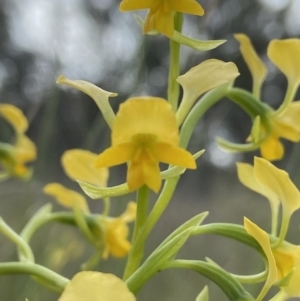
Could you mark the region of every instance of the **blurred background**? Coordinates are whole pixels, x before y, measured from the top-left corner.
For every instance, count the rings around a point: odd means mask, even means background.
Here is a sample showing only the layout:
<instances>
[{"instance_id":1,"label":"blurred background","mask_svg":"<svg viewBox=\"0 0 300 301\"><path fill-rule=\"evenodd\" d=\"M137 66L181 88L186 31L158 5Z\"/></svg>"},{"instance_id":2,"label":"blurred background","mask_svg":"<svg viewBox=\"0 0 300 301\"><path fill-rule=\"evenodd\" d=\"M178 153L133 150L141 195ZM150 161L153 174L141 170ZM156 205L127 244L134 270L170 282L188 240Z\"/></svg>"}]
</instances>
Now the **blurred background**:
<instances>
[{"instance_id":1,"label":"blurred background","mask_svg":"<svg viewBox=\"0 0 300 301\"><path fill-rule=\"evenodd\" d=\"M13 180L0 183L0 214L15 231L20 232L28 220L43 204L52 203L55 210L63 210L49 197L42 193L42 187L49 182L60 182L80 192L78 185L67 178L60 165L60 157L65 150L73 148L83 148L99 153L110 144L110 132L92 99L77 90L54 84L60 73L71 79L81 79L89 81L108 91L117 92L119 96L111 99L112 106L117 111L119 104L130 96L147 95L166 97L168 66L168 40L162 36L143 36L133 13L119 13L117 0L22 0L0 0L0 102L14 104L23 110L30 122L28 136L37 144L39 158L33 163L34 173L32 180L28 182ZM269 231L270 219L268 201L249 191L238 182L235 161L253 162L253 155L259 153L229 154L219 149L215 142L215 137L220 136L231 141L243 143L249 134L251 127L251 119L232 103L225 99L212 108L196 127L189 149L193 152L205 148L206 152L198 161L198 170L186 172L180 182L177 193L149 239L146 254L150 253L172 230L197 213L211 211L205 222L231 222L242 224L244 215ZM230 0L201 0L205 13L204 17L186 16L183 31L186 35L203 40L226 39L227 43L214 50L203 53L182 46L181 74L209 57L235 62L241 73L235 85L250 90L252 83L250 74L239 53L238 44L233 37L233 33L242 32L250 36L257 51L268 66L269 73L263 89L262 99L275 108L282 102L287 83L283 75L267 60L266 49L270 40L300 36L300 2L296 0L254 0L250 1ZM93 249L78 231L70 226L52 224L44 227L33 237L32 246L38 262L69 278L79 270L81 264L92 255ZM234 241L209 235L191 238L179 254L179 258L202 259L208 256L229 271L242 274L256 273L260 263L254 251ZM216 286L201 276L185 270L174 270L160 273L143 288L138 297L138 301L167 300L194 300L205 284L209 285L211 300L222 300L226 298ZM37 300L52 301L59 299L57 295L36 284L29 276L0 276L0 301L33 301ZM276 164L289 172L296 185L300 186L300 146L285 142L286 157ZM0 262L18 260L15 246L0 234ZM121 276L125 261L111 258L97 265L98 270L114 273ZM124 209L128 200L134 199L134 194L112 201L112 215L118 216ZM112 168L109 185L124 183L126 168ZM299 215L295 214L288 237L290 241L299 244ZM103 202L89 200L93 212L100 212ZM144 18L146 12L135 12Z\"/></svg>"}]
</instances>

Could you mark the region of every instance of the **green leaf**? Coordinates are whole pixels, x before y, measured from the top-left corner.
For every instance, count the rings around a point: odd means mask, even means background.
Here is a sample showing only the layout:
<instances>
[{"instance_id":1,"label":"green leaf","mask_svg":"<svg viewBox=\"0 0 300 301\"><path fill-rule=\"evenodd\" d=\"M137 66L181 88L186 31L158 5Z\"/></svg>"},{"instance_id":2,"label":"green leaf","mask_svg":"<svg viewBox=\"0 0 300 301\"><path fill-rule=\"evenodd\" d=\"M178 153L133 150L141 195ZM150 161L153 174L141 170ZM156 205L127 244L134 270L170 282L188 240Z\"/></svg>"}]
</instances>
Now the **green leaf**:
<instances>
[{"instance_id":1,"label":"green leaf","mask_svg":"<svg viewBox=\"0 0 300 301\"><path fill-rule=\"evenodd\" d=\"M197 301L209 301L209 293L208 288L206 285L204 288L197 297L196 300Z\"/></svg>"},{"instance_id":2,"label":"green leaf","mask_svg":"<svg viewBox=\"0 0 300 301\"><path fill-rule=\"evenodd\" d=\"M198 51L207 51L215 48L221 45L227 41L225 40L209 40L205 41L193 39L186 36L175 30L174 31L173 36L170 38L174 41ZM135 16L135 17L139 25L142 27L144 26L144 20L140 17L136 15ZM154 30L148 33L150 35L157 35L160 33Z\"/></svg>"},{"instance_id":3,"label":"green leaf","mask_svg":"<svg viewBox=\"0 0 300 301\"><path fill-rule=\"evenodd\" d=\"M194 227L191 227L178 235L174 237L163 245L156 249L138 269L127 279L126 283L128 287L133 293L137 293L144 283L148 281L152 276L158 272L167 261L174 257L179 250L184 244L189 237L191 233L194 229Z\"/></svg>"},{"instance_id":4,"label":"green leaf","mask_svg":"<svg viewBox=\"0 0 300 301\"><path fill-rule=\"evenodd\" d=\"M207 51L218 47L227 41L225 40L207 40L205 41L193 39L186 36L176 31L174 31L173 36L170 38L174 41L181 44L191 48L198 51Z\"/></svg>"}]
</instances>

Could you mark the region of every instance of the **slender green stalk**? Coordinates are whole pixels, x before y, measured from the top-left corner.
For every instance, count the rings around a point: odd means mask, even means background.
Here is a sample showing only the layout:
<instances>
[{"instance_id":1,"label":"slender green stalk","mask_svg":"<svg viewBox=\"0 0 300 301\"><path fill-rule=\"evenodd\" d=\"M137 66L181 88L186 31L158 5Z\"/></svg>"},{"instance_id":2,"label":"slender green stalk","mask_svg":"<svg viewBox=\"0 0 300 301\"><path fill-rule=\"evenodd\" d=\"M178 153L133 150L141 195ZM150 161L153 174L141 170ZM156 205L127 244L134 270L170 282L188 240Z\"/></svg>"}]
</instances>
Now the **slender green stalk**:
<instances>
[{"instance_id":1,"label":"slender green stalk","mask_svg":"<svg viewBox=\"0 0 300 301\"><path fill-rule=\"evenodd\" d=\"M241 242L253 248L254 248L260 252L263 253L263 252L260 246L254 238L247 233L243 226L227 223L213 223L215 224L211 224L203 225L199 226L193 231L192 236L203 234L215 234L231 238Z\"/></svg>"},{"instance_id":2,"label":"slender green stalk","mask_svg":"<svg viewBox=\"0 0 300 301\"><path fill-rule=\"evenodd\" d=\"M102 215L105 217L109 215L110 209L110 198L107 197L103 199L104 208L103 209Z\"/></svg>"},{"instance_id":3,"label":"slender green stalk","mask_svg":"<svg viewBox=\"0 0 300 301\"><path fill-rule=\"evenodd\" d=\"M216 283L223 291L226 295L230 301L254 301L254 299L241 285L237 280L224 270L210 263L202 261L188 260L171 260L164 265L162 269L177 268L191 269L201 274Z\"/></svg>"},{"instance_id":4,"label":"slender green stalk","mask_svg":"<svg viewBox=\"0 0 300 301\"><path fill-rule=\"evenodd\" d=\"M25 227L21 233L22 238L28 243L31 239L35 232L45 225L50 222L57 222L76 226L76 220L73 212L58 212L56 213L50 213L42 217L42 218L38 216L34 219L31 219L27 225ZM88 215L90 216L85 216L87 224L91 227L95 225L96 221L99 216L97 215Z\"/></svg>"},{"instance_id":5,"label":"slender green stalk","mask_svg":"<svg viewBox=\"0 0 300 301\"><path fill-rule=\"evenodd\" d=\"M138 190L137 195L137 211L136 220L134 228L132 242L132 246L128 256L123 278L126 279L137 269L142 259L144 250L144 243L140 244L138 241L139 234L145 223L146 217L147 219L148 210L149 188L145 185Z\"/></svg>"},{"instance_id":6,"label":"slender green stalk","mask_svg":"<svg viewBox=\"0 0 300 301\"><path fill-rule=\"evenodd\" d=\"M180 74L180 43L175 42L174 40L170 40L170 63L168 81L168 100L172 106L172 107L175 113L176 112L178 107L179 96L180 88L178 83L176 80ZM176 13L174 20L174 29L179 32L181 32L182 27L183 23L183 17L181 13Z\"/></svg>"},{"instance_id":7,"label":"slender green stalk","mask_svg":"<svg viewBox=\"0 0 300 301\"><path fill-rule=\"evenodd\" d=\"M288 85L284 100L280 107L276 110L276 114L279 114L285 110L286 108L293 100L294 99L299 86L299 83L295 83L289 80Z\"/></svg>"},{"instance_id":8,"label":"slender green stalk","mask_svg":"<svg viewBox=\"0 0 300 301\"><path fill-rule=\"evenodd\" d=\"M266 270L262 272L254 275L240 275L232 274L231 272L231 276L235 278L235 279L241 283L249 284L253 284L261 282L266 280L268 273L268 271Z\"/></svg>"},{"instance_id":9,"label":"slender green stalk","mask_svg":"<svg viewBox=\"0 0 300 301\"><path fill-rule=\"evenodd\" d=\"M128 279L139 266L141 261L143 257L144 249L144 245L148 236L158 220L166 208L170 201L172 197L179 179L179 177L174 177L166 180L164 187L158 199L143 226L130 250L129 255L131 258L130 267L128 264L125 270L124 276L124 280Z\"/></svg>"},{"instance_id":10,"label":"slender green stalk","mask_svg":"<svg viewBox=\"0 0 300 301\"><path fill-rule=\"evenodd\" d=\"M8 262L6 263L0 263L0 275L15 274L29 274L33 276L36 276L41 279L45 280L47 284L53 288L56 288L56 292L61 293L69 282L69 279L65 278L58 274L40 265L31 263L19 262Z\"/></svg>"},{"instance_id":11,"label":"slender green stalk","mask_svg":"<svg viewBox=\"0 0 300 301\"><path fill-rule=\"evenodd\" d=\"M223 85L216 88L206 93L194 106L185 120L181 128L180 135L180 147L186 148L188 144L196 125L204 114L206 113L209 108L210 108L224 97L228 91L229 86L231 85Z\"/></svg>"},{"instance_id":12,"label":"slender green stalk","mask_svg":"<svg viewBox=\"0 0 300 301\"><path fill-rule=\"evenodd\" d=\"M1 232L14 243L17 245L20 251L24 257L23 259L27 261L32 262L34 261L34 256L32 251L30 247L22 237L20 236L9 227L0 216L0 232Z\"/></svg>"},{"instance_id":13,"label":"slender green stalk","mask_svg":"<svg viewBox=\"0 0 300 301\"><path fill-rule=\"evenodd\" d=\"M272 249L276 249L277 247L281 245L281 244L284 240L286 236L288 229L290 221L290 213L283 211L282 218L281 226L278 239L274 242L272 244Z\"/></svg>"},{"instance_id":14,"label":"slender green stalk","mask_svg":"<svg viewBox=\"0 0 300 301\"><path fill-rule=\"evenodd\" d=\"M144 225L147 218L148 213L149 193L149 188L145 185L144 185L138 190L137 195L137 213L132 242L134 243L140 231Z\"/></svg>"}]
</instances>

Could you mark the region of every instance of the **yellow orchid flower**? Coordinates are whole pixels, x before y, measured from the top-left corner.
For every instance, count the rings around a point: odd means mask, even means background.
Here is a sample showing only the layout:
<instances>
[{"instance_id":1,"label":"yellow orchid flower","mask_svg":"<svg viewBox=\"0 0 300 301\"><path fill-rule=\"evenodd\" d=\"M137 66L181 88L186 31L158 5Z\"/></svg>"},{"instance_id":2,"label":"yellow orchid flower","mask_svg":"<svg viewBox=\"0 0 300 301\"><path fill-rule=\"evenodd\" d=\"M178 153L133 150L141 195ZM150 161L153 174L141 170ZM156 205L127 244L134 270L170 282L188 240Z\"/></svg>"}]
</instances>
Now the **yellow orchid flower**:
<instances>
[{"instance_id":1,"label":"yellow orchid flower","mask_svg":"<svg viewBox=\"0 0 300 301\"><path fill-rule=\"evenodd\" d=\"M144 184L156 192L158 191L161 185L161 179L159 166L159 162L165 163L187 168L195 169L196 165L195 161L191 154L185 150L179 147L179 131L175 115L170 104L165 100L161 98L151 97L130 98L121 105L113 124L112 133L112 146L99 155L95 163L97 167L109 167L129 162L127 177L128 188L132 191L138 189Z\"/></svg>"},{"instance_id":2,"label":"yellow orchid flower","mask_svg":"<svg viewBox=\"0 0 300 301\"><path fill-rule=\"evenodd\" d=\"M8 173L16 177L23 178L28 178L31 174L31 170L26 167L25 164L32 161L36 159L36 148L34 143L24 134L28 128L28 122L21 110L14 106L9 104L0 104L0 115L11 125L15 132L16 136L14 144L3 144L3 150L4 154L1 160L4 167Z\"/></svg>"},{"instance_id":3,"label":"yellow orchid flower","mask_svg":"<svg viewBox=\"0 0 300 301\"><path fill-rule=\"evenodd\" d=\"M269 240L269 237L267 233L261 229L255 224L246 218L244 218L244 225L245 229L249 235L251 235L259 244L262 248L264 253L265 253L268 263L268 276L264 285L259 295L256 299L256 301L261 301L265 295L274 284L279 280L278 277L276 262L272 252Z\"/></svg>"},{"instance_id":4,"label":"yellow orchid flower","mask_svg":"<svg viewBox=\"0 0 300 301\"><path fill-rule=\"evenodd\" d=\"M284 152L284 148L279 138L283 138L295 142L300 142L300 101L292 102L294 97L300 83L300 39L288 39L286 40L274 40L270 42L267 52L270 59L286 76L288 80L288 87L284 101L280 108L275 111L270 109L266 114L265 118L260 120L257 125L258 131L258 137L251 136L250 140L254 141L261 141L260 144L261 155L270 161L282 159ZM251 72L253 80L253 96L259 101L261 87L267 73L266 67L260 59L247 36L243 34L238 34L234 36L239 42L242 55ZM265 120L269 123L266 129Z\"/></svg>"},{"instance_id":5,"label":"yellow orchid flower","mask_svg":"<svg viewBox=\"0 0 300 301\"><path fill-rule=\"evenodd\" d=\"M120 11L124 12L127 11L145 9L149 9L144 25L143 32L147 33L153 30L156 30L165 35L169 37L172 37L174 30L174 13L177 12L190 14L195 15L202 16L204 15L204 11L201 5L194 0L123 0L120 5Z\"/></svg>"},{"instance_id":6,"label":"yellow orchid flower","mask_svg":"<svg viewBox=\"0 0 300 301\"><path fill-rule=\"evenodd\" d=\"M177 121L180 126L196 101L201 95L210 90L218 86L225 84L233 83L236 77L239 76L239 72L236 66L233 62L224 62L220 60L214 59L209 59L192 68L184 74L177 78L177 82L182 86L183 90L183 97L179 108L176 113Z\"/></svg>"},{"instance_id":7,"label":"yellow orchid flower","mask_svg":"<svg viewBox=\"0 0 300 301\"><path fill-rule=\"evenodd\" d=\"M288 173L283 170L277 168L268 161L262 158L255 157L253 168L250 164L238 163L238 175L239 179L245 186L266 197L270 202L272 210L272 234L276 235L277 223L280 202L282 206L282 221L280 239L283 240L292 214L298 209L300 208L300 192L290 179Z\"/></svg>"},{"instance_id":8,"label":"yellow orchid flower","mask_svg":"<svg viewBox=\"0 0 300 301\"><path fill-rule=\"evenodd\" d=\"M105 216L100 217L99 222L101 233L95 233L95 241L99 235L103 243L104 248L102 256L106 260L110 254L113 256L118 258L126 256L131 246L130 242L127 240L129 232L129 229L127 223L134 221L136 217L136 204L133 202L128 202L127 208L123 214L116 218ZM58 183L48 183L43 189L44 193L54 197L59 204L67 208L73 209L75 206L84 213L88 214L89 210L87 202L84 196L73 190L68 189Z\"/></svg>"},{"instance_id":9,"label":"yellow orchid flower","mask_svg":"<svg viewBox=\"0 0 300 301\"><path fill-rule=\"evenodd\" d=\"M300 114L300 101L296 101L287 105L285 109L282 112L278 111L271 112L267 114L268 121L271 127L271 133L266 140L263 141L260 147L261 155L269 161L278 160L282 159L284 155L284 147L280 141L280 137L293 142L300 142L300 124L299 120ZM261 135L264 135L265 130L263 125L261 125Z\"/></svg>"},{"instance_id":10,"label":"yellow orchid flower","mask_svg":"<svg viewBox=\"0 0 300 301\"><path fill-rule=\"evenodd\" d=\"M102 257L106 260L110 254L115 257L120 258L126 256L131 246L130 242L127 240L129 232L129 227L128 229L127 223L135 221L136 215L136 203L132 202L129 202L125 211L125 212L118 217L117 218L105 217L100 221L101 227L103 229L105 245Z\"/></svg>"},{"instance_id":11,"label":"yellow orchid flower","mask_svg":"<svg viewBox=\"0 0 300 301\"><path fill-rule=\"evenodd\" d=\"M65 289L58 301L125 301L134 301L136 300L135 296L131 293L125 283L119 278L112 274L109 274L91 271L83 271L85 272L80 272L75 275Z\"/></svg>"},{"instance_id":12,"label":"yellow orchid flower","mask_svg":"<svg viewBox=\"0 0 300 301\"><path fill-rule=\"evenodd\" d=\"M282 280L285 278L289 278L283 284L279 284L281 290L278 296L273 299L276 300L287 300L294 297L300 297L300 246L293 245L284 241L276 249L272 248L270 242L268 234L251 221L245 218L244 223L245 230L257 241L262 248L266 256L268 264L268 276L264 286L256 301L261 301L272 285L273 285L277 282Z\"/></svg>"},{"instance_id":13,"label":"yellow orchid flower","mask_svg":"<svg viewBox=\"0 0 300 301\"><path fill-rule=\"evenodd\" d=\"M90 184L96 185L98 187L107 187L107 182L109 175L109 170L106 168L96 168L94 164L98 156L98 155L86 150L78 149L72 149L64 152L61 158L61 162L64 170L68 177L74 180L79 180L84 181Z\"/></svg>"}]
</instances>

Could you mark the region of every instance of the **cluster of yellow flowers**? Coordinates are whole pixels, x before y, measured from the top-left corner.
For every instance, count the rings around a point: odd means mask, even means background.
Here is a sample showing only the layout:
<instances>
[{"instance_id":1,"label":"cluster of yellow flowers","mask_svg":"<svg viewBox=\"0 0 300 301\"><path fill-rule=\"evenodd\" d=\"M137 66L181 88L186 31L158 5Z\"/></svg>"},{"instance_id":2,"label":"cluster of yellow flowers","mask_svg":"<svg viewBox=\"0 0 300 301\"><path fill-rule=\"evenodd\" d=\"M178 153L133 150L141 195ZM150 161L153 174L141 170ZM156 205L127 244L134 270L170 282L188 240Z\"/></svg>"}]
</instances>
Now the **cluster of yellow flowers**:
<instances>
[{"instance_id":1,"label":"cluster of yellow flowers","mask_svg":"<svg viewBox=\"0 0 300 301\"><path fill-rule=\"evenodd\" d=\"M287 77L288 87L282 104L276 111L261 101L261 89L267 74L266 66L258 56L248 36L236 33L235 38L240 44L240 50L253 78L252 94L232 86L239 73L235 64L214 59L207 60L182 75L177 74L173 80L175 84L182 87L183 94L179 107L164 98L145 96L126 99L115 115L109 103L109 98L118 94L106 91L86 81L66 79L63 75L58 78L57 83L73 87L89 95L98 106L111 130L111 146L98 155L85 150L75 149L66 151L60 160L67 176L80 184L86 194L95 199L104 199L103 214L95 215L91 213L85 196L58 183L49 183L44 188L45 193L55 198L59 204L73 211L75 222L86 237L96 248L102 258L106 259L111 255L119 258L129 255L124 278L126 282L113 275L90 271L78 272L66 286L58 301L133 301L140 285L130 286L135 281L145 281L152 276L145 266L154 266L158 270L166 268L161 262L164 257L168 262L191 234L204 218L191 219L159 246L151 265L151 256L140 266L143 254L143 244L147 236L167 205L176 185L176 178L187 169L196 169L196 160L203 152L192 155L186 148L193 129L200 117L215 103L225 96L239 104L252 118L253 126L246 144L235 144L219 139L220 146L231 151L249 151L260 149L262 158L255 157L254 166L243 163L237 163L238 179L248 188L266 197L269 201L273 216L270 235L248 219L244 219L243 235L255 241L258 249L266 260L266 270L257 281L266 281L255 301L261 301L273 286L278 286L280 290L271 301L281 301L300 296L300 247L285 241L292 214L300 208L300 192L290 179L288 173L275 167L269 161L282 159L284 155L284 147L279 139L283 138L295 142L300 142L300 101L294 101L300 82L300 39L274 40L270 42L267 52L269 59ZM25 164L36 159L36 150L34 144L25 134L29 124L22 112L14 106L2 104L0 108L0 116L11 125L15 133L14 143L0 143L0 162L3 168L0 175L3 179L11 176L26 178L31 174ZM142 28L145 34L156 31L173 40L179 39L174 20L177 14L184 13L201 16L205 13L202 7L196 0L122 0L120 6L121 12L144 9L149 10ZM117 217L109 216L109 197L117 196L138 190L138 203L129 202L124 213ZM126 183L115 187L107 187L110 167L125 163L127 167ZM167 183L161 191L161 195L147 221L147 193L149 189L156 193L160 191L164 179ZM132 241L128 240L129 232L128 223L137 221ZM198 297L197 301L209 300L205 289ZM170 164L167 170L161 172L160 163ZM171 188L167 186L170 178L174 180ZM139 278L138 268L146 274ZM247 297L233 300L255 300ZM89 216L93 224L85 223ZM172 248L168 252L166 245L172 244ZM204 98L196 102L205 93Z\"/></svg>"}]
</instances>

